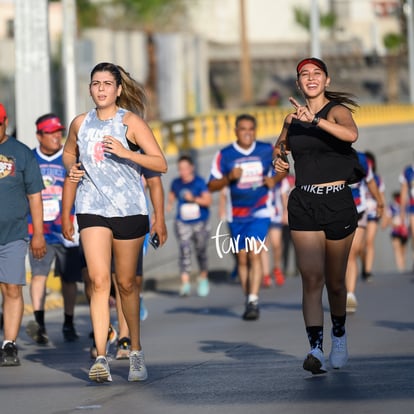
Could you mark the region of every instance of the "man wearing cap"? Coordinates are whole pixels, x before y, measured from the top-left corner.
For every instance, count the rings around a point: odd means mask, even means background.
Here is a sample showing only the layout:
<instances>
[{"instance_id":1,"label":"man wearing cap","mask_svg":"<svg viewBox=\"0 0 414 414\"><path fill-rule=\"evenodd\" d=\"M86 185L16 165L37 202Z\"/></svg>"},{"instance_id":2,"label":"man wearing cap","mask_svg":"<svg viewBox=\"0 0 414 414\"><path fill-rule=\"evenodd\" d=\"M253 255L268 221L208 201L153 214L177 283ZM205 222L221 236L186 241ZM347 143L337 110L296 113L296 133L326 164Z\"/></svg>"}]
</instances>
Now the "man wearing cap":
<instances>
[{"instance_id":1,"label":"man wearing cap","mask_svg":"<svg viewBox=\"0 0 414 414\"><path fill-rule=\"evenodd\" d=\"M38 118L36 122L36 133L39 144L33 151L40 168L45 188L42 192L43 206L44 232L47 245L47 254L40 260L36 259L33 255L29 254L32 276L30 290L35 320L29 322L26 328L26 333L39 344L48 344L48 338L45 326L45 311L46 283L53 261L55 261L54 274L61 277L62 293L64 304L64 322L62 331L65 341L71 342L77 340L78 336L73 323L73 318L77 292L76 282L82 281L81 274L81 268L78 242L72 243L63 238L61 224L62 192L66 172L62 160L63 147L62 138L62 132L65 128L58 117L52 113L48 113ZM32 222L29 216L29 233L32 234ZM72 211L72 220L74 215Z\"/></svg>"},{"instance_id":2,"label":"man wearing cap","mask_svg":"<svg viewBox=\"0 0 414 414\"><path fill-rule=\"evenodd\" d=\"M43 233L43 209L41 192L44 187L39 167L32 152L26 145L7 135L6 131L8 124L7 114L4 106L0 102L0 196L1 204L0 227L0 287L3 298L4 327L4 338L0 351L0 366L13 366L20 365L16 341L19 332L24 309L23 290L26 280L25 260L28 244L27 214L31 212L33 233L29 246L33 257L40 260L46 252L46 245Z\"/></svg>"}]
</instances>

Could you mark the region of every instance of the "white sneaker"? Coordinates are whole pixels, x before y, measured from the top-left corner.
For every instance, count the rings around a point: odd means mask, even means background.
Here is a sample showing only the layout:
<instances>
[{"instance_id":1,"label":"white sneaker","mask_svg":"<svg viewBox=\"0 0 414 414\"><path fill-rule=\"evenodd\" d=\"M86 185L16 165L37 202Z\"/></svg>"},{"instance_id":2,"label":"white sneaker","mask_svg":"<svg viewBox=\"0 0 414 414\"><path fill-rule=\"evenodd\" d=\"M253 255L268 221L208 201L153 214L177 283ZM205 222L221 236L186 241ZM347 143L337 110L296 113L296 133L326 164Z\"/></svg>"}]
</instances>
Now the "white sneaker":
<instances>
[{"instance_id":1,"label":"white sneaker","mask_svg":"<svg viewBox=\"0 0 414 414\"><path fill-rule=\"evenodd\" d=\"M322 374L327 372L324 355L321 349L317 347L315 349L314 347L306 357L303 363L303 368L308 371L309 371L313 374Z\"/></svg>"},{"instance_id":2,"label":"white sneaker","mask_svg":"<svg viewBox=\"0 0 414 414\"><path fill-rule=\"evenodd\" d=\"M358 304L357 300L354 293L350 292L348 292L347 295L346 308L346 312L348 313L352 313L356 312L356 311Z\"/></svg>"},{"instance_id":3,"label":"white sneaker","mask_svg":"<svg viewBox=\"0 0 414 414\"><path fill-rule=\"evenodd\" d=\"M346 333L341 337L334 336L331 331L332 344L331 348L331 352L329 358L330 363L333 368L336 369L342 368L346 364L348 359L347 342Z\"/></svg>"},{"instance_id":4,"label":"white sneaker","mask_svg":"<svg viewBox=\"0 0 414 414\"><path fill-rule=\"evenodd\" d=\"M143 351L131 351L130 356L129 354L130 368L128 377L128 381L143 381L147 379L148 375L144 360L144 355Z\"/></svg>"},{"instance_id":5,"label":"white sneaker","mask_svg":"<svg viewBox=\"0 0 414 414\"><path fill-rule=\"evenodd\" d=\"M106 358L101 356L96 358L96 360L89 370L89 379L96 382L100 383L107 382L112 382L112 378L110 372L109 365Z\"/></svg>"}]
</instances>

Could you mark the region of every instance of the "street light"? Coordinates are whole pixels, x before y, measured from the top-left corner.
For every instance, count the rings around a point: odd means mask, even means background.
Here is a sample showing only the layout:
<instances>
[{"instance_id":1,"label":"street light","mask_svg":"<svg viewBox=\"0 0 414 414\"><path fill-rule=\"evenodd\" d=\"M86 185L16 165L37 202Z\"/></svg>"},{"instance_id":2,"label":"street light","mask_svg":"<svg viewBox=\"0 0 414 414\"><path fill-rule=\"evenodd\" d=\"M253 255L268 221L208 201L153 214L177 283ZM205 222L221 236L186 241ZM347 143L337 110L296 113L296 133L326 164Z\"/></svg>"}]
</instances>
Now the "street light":
<instances>
[{"instance_id":1,"label":"street light","mask_svg":"<svg viewBox=\"0 0 414 414\"><path fill-rule=\"evenodd\" d=\"M75 54L76 30L77 26L76 15L76 4L75 0L62 0L63 16L63 39L62 58L64 71L65 87L65 121L67 126L75 116L77 111L76 92L76 64Z\"/></svg>"},{"instance_id":2,"label":"street light","mask_svg":"<svg viewBox=\"0 0 414 414\"><path fill-rule=\"evenodd\" d=\"M240 35L241 47L241 78L242 100L242 104L247 105L251 104L253 99L252 96L252 85L251 62L249 50L249 46L247 32L246 16L245 7L245 0L240 0L239 4L240 6L240 21L241 31Z\"/></svg>"}]
</instances>

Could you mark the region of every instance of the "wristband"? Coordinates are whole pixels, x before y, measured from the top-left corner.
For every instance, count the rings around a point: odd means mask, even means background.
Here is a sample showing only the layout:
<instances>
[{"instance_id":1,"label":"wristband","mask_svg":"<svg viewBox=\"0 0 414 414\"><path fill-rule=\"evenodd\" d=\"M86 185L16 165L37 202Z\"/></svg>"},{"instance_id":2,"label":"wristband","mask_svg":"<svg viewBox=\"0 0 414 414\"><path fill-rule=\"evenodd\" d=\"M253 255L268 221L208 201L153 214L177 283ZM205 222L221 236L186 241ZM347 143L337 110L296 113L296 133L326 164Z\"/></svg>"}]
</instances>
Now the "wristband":
<instances>
[{"instance_id":1,"label":"wristband","mask_svg":"<svg viewBox=\"0 0 414 414\"><path fill-rule=\"evenodd\" d=\"M315 116L311 122L312 125L316 126L318 125L320 121L320 117Z\"/></svg>"}]
</instances>

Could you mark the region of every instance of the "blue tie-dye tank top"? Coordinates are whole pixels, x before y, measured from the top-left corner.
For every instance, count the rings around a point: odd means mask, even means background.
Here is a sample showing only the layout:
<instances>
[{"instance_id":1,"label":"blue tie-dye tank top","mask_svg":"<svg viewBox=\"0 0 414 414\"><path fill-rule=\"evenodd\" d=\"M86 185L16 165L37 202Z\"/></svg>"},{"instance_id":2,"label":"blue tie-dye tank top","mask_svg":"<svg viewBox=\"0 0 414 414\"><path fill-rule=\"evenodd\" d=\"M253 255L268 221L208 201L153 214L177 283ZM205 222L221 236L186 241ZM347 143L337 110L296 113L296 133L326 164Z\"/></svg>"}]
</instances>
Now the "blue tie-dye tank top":
<instances>
[{"instance_id":1,"label":"blue tie-dye tank top","mask_svg":"<svg viewBox=\"0 0 414 414\"><path fill-rule=\"evenodd\" d=\"M79 160L86 173L77 188L75 207L77 214L94 214L106 217L122 217L140 214L144 215L148 214L144 190L141 181L141 166L135 163L108 153L104 153L102 141L105 135L111 135L122 143L124 147L129 148L127 143L126 134L127 127L123 124L123 118L127 110L120 108L113 119L103 121L99 119L95 109L91 110L86 116L80 127L78 134Z\"/></svg>"}]
</instances>

